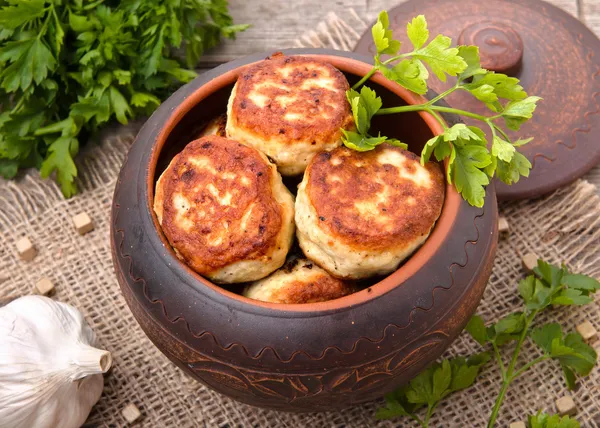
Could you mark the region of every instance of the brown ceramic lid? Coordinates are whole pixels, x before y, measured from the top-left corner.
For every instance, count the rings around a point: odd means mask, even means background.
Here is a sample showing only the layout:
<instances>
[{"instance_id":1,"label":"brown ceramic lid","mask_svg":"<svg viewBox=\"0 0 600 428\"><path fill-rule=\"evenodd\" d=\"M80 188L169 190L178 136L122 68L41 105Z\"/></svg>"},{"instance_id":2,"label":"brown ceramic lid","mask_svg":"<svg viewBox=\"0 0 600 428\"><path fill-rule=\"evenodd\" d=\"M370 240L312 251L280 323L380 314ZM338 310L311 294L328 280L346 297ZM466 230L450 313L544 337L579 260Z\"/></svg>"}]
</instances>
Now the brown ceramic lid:
<instances>
[{"instance_id":1,"label":"brown ceramic lid","mask_svg":"<svg viewBox=\"0 0 600 428\"><path fill-rule=\"evenodd\" d=\"M426 16L432 36L442 33L452 38L455 43L479 45L481 51L482 65L492 70L518 77L527 92L543 98L533 118L521 128L519 135L525 137L534 136L535 140L520 149L534 165L528 178L523 178L517 183L509 186L497 181L496 188L499 199L519 199L536 197L572 182L600 162L600 145L595 134L600 128L600 105L597 101L600 94L600 40L578 20L555 6L538 0L521 1L517 0L411 0L389 10L390 24L395 36L407 44L406 23L419 13ZM446 98L450 105L488 115L489 111L468 93L459 91ZM358 53L374 55L370 26L354 48ZM432 77L429 84L434 91L441 92L453 84L451 79L445 84ZM466 119L467 124L481 124L477 121Z\"/></svg>"}]
</instances>

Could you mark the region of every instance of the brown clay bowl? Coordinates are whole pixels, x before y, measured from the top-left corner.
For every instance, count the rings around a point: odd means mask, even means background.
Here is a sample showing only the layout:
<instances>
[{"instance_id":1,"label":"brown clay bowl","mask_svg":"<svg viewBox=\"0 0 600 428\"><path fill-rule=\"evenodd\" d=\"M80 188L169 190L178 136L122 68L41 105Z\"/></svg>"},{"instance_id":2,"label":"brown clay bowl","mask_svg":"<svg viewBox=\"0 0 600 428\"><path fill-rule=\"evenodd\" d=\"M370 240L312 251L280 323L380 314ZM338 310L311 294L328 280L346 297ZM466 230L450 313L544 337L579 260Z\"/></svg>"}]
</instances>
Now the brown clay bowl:
<instances>
[{"instance_id":1,"label":"brown clay bowl","mask_svg":"<svg viewBox=\"0 0 600 428\"><path fill-rule=\"evenodd\" d=\"M470 207L449 185L441 216L428 241L393 274L350 296L323 303L292 305L264 303L248 299L204 279L178 260L162 234L151 208L155 181L173 156L192 140L204 122L224 112L231 88L243 67L268 55L249 56L215 68L180 89L161 105L140 131L121 170L112 207L111 236L114 265L123 294L137 321L156 346L185 372L215 390L248 404L287 411L326 411L348 407L377 398L406 382L440 356L461 331L478 305L491 271L497 240L497 208L494 190L489 186L484 209ZM399 138L418 154L431 135L441 132L439 125L426 114L411 114L377 117L374 126L387 135ZM368 59L354 53L317 49L284 51L283 53L315 56L332 64L346 74L351 83L369 70ZM383 98L384 104L421 102L418 96L375 75L370 84Z\"/></svg>"}]
</instances>

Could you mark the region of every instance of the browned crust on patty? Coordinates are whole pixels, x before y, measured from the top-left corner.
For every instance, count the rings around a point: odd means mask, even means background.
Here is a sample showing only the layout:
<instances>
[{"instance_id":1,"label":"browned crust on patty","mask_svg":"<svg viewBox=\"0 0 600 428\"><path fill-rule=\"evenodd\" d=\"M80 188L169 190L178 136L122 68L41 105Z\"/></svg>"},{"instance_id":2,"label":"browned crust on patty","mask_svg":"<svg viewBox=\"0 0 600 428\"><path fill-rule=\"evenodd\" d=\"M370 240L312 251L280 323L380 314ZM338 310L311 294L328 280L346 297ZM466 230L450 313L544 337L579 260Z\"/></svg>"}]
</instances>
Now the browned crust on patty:
<instances>
[{"instance_id":1,"label":"browned crust on patty","mask_svg":"<svg viewBox=\"0 0 600 428\"><path fill-rule=\"evenodd\" d=\"M343 297L356 291L352 283L345 282L331 276L326 273L319 274L315 276L310 274L313 266L309 261L299 268L305 270L310 279L309 281L294 280L287 283L285 287L272 293L270 302L278 303L295 304L323 302ZM290 271L293 269L293 265L290 267L288 262L282 269Z\"/></svg>"},{"instance_id":2,"label":"browned crust on patty","mask_svg":"<svg viewBox=\"0 0 600 428\"><path fill-rule=\"evenodd\" d=\"M256 150L225 138L213 135L204 137L188 144L164 177L164 195L162 228L166 237L183 260L198 273L208 274L237 261L267 258L277 242L277 237L282 227L282 208L274 197L271 184L275 170ZM189 220L193 226L187 230L182 225L181 208L174 206L173 198L176 194L185 196L190 202L190 207L183 216L184 221ZM211 184L222 195L229 193L231 197L231 205L222 205L210 189ZM208 159L216 173L194 164L194 159ZM251 207L251 215L247 216L247 224L244 232L241 227L242 218ZM228 173L235 174L235 179L224 178ZM214 245L215 237L222 239L221 243ZM241 183L244 176L247 184Z\"/></svg>"},{"instance_id":3,"label":"browned crust on patty","mask_svg":"<svg viewBox=\"0 0 600 428\"><path fill-rule=\"evenodd\" d=\"M348 82L343 74L330 64L319 60L298 56L287 57L279 55L267 59L245 69L238 78L230 119L234 121L237 127L242 127L264 137L274 137L291 144L298 142L313 142L317 144L339 140L341 136L340 128L349 129L353 124L353 118L345 93L349 88ZM268 104L263 108L252 102L249 96L256 88L266 82L281 84L284 88L265 86L258 89L258 93L268 98ZM302 89L302 85L309 79L316 79L329 76L334 82L331 88L313 87L309 89ZM281 96L291 96L296 99L284 107L276 99ZM296 113L302 117L298 120L284 120L286 113ZM287 77L281 73L282 68L293 68Z\"/></svg>"},{"instance_id":4,"label":"browned crust on patty","mask_svg":"<svg viewBox=\"0 0 600 428\"><path fill-rule=\"evenodd\" d=\"M298 304L323 302L340 298L353 293L353 289L343 282L328 275L319 275L317 278L307 282L298 280L290 282L285 288L277 291L272 294L272 301L276 303Z\"/></svg>"},{"instance_id":5,"label":"browned crust on patty","mask_svg":"<svg viewBox=\"0 0 600 428\"><path fill-rule=\"evenodd\" d=\"M441 213L445 192L445 183L443 174L438 164L430 162L424 166L430 175L432 185L425 189L409 179L400 177L398 168L390 164L381 164L375 159L385 150L392 150L402 154L409 161L406 165L408 172L414 172L420 164L420 158L412 152L384 144L369 152L359 152L341 146L330 152L323 152L314 157L306 172L309 176L306 188L308 197L317 214L320 226L335 238L356 249L373 250L382 250L402 247L425 235L429 234L432 227ZM355 203L363 201L373 201L373 197L385 189L390 190L384 201L376 201L377 212L372 215L364 215L357 210ZM332 165L331 158L337 158L343 160L337 165ZM334 181L331 177L338 177L340 181Z\"/></svg>"}]
</instances>

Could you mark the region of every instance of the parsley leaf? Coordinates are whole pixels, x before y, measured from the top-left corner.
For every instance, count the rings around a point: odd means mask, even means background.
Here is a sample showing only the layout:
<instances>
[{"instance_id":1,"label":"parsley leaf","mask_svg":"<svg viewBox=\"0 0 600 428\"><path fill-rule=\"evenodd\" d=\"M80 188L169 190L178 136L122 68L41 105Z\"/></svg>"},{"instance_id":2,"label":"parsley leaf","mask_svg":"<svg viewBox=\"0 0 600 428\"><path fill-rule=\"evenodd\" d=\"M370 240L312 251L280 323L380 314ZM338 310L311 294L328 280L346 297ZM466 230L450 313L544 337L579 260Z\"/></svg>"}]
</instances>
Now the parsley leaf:
<instances>
[{"instance_id":1,"label":"parsley leaf","mask_svg":"<svg viewBox=\"0 0 600 428\"><path fill-rule=\"evenodd\" d=\"M499 179L503 182L509 185L518 182L521 176L528 177L532 166L529 160L524 155L517 151L515 151L510 162L505 162L498 159L496 171Z\"/></svg>"},{"instance_id":2,"label":"parsley leaf","mask_svg":"<svg viewBox=\"0 0 600 428\"><path fill-rule=\"evenodd\" d=\"M438 35L426 46L417 50L413 54L414 58L422 60L428 64L434 74L442 81L446 82L446 75L455 76L463 71L467 68L467 64L459 54L459 49L450 47L452 42L451 39L442 35Z\"/></svg>"},{"instance_id":3,"label":"parsley leaf","mask_svg":"<svg viewBox=\"0 0 600 428\"><path fill-rule=\"evenodd\" d=\"M554 340L558 338L562 338L562 333L561 326L557 323L550 323L552 324L547 324L539 328L533 330L530 335L533 341L548 354L551 354L552 350L552 344Z\"/></svg>"},{"instance_id":4,"label":"parsley leaf","mask_svg":"<svg viewBox=\"0 0 600 428\"><path fill-rule=\"evenodd\" d=\"M568 273L564 271L561 277L561 283L571 289L590 291L595 291L600 290L600 282L594 278L585 275Z\"/></svg>"},{"instance_id":5,"label":"parsley leaf","mask_svg":"<svg viewBox=\"0 0 600 428\"><path fill-rule=\"evenodd\" d=\"M57 180L65 197L69 197L73 195L78 191L73 179L77 176L77 170L72 157L74 152L76 153L78 149L78 142L76 138L65 136L61 136L52 143L49 147L49 155L42 164L40 171L42 177L47 178L55 169L57 172Z\"/></svg>"},{"instance_id":6,"label":"parsley leaf","mask_svg":"<svg viewBox=\"0 0 600 428\"><path fill-rule=\"evenodd\" d=\"M346 95L351 107L357 132L341 129L343 136L342 140L345 146L358 151L368 151L372 150L377 146L385 142L406 149L407 145L395 139L389 139L384 136L371 137L368 132L372 118L382 106L381 98L377 96L375 92L366 86L362 86L360 93L352 89L348 90Z\"/></svg>"},{"instance_id":7,"label":"parsley leaf","mask_svg":"<svg viewBox=\"0 0 600 428\"><path fill-rule=\"evenodd\" d=\"M538 260L538 265L534 270L535 275L531 275L520 282L518 288L521 295L525 302L528 309L542 309L552 304L568 306L573 305L583 305L591 303L592 299L589 295L600 288L600 282L593 278L584 275L574 274L570 273L566 267L560 267L547 263L542 260Z\"/></svg>"},{"instance_id":8,"label":"parsley leaf","mask_svg":"<svg viewBox=\"0 0 600 428\"><path fill-rule=\"evenodd\" d=\"M470 92L474 97L483 102L487 104L491 104L494 105L498 100L498 95L494 92L494 88L490 85L484 84L470 90Z\"/></svg>"},{"instance_id":9,"label":"parsley leaf","mask_svg":"<svg viewBox=\"0 0 600 428\"><path fill-rule=\"evenodd\" d=\"M450 158L450 173L452 180L458 192L472 205L478 207L482 207L484 203L485 191L485 187L489 182L489 176L482 170L492 162L489 153L485 147L472 145L465 145L463 146L455 146L452 151Z\"/></svg>"},{"instance_id":10,"label":"parsley leaf","mask_svg":"<svg viewBox=\"0 0 600 428\"><path fill-rule=\"evenodd\" d=\"M488 333L483 320L479 315L474 315L469 321L465 328L468 333L482 346L490 340Z\"/></svg>"},{"instance_id":11,"label":"parsley leaf","mask_svg":"<svg viewBox=\"0 0 600 428\"><path fill-rule=\"evenodd\" d=\"M488 329L488 335L491 331L491 340L495 342L498 345L502 345L513 340L517 340L526 326L525 315L519 311L508 315L498 321Z\"/></svg>"},{"instance_id":12,"label":"parsley leaf","mask_svg":"<svg viewBox=\"0 0 600 428\"><path fill-rule=\"evenodd\" d=\"M453 142L457 142L457 144L462 145L469 144L465 141L480 143L484 141L480 133L476 132L476 128L470 127L462 123L458 123L453 126L445 131L443 135L444 141ZM486 144L477 144L483 146Z\"/></svg>"},{"instance_id":13,"label":"parsley leaf","mask_svg":"<svg viewBox=\"0 0 600 428\"><path fill-rule=\"evenodd\" d=\"M426 43L429 38L429 31L427 27L427 23L423 15L418 15L417 17L413 18L411 22L408 23L407 28L407 34L415 50L419 49Z\"/></svg>"},{"instance_id":14,"label":"parsley leaf","mask_svg":"<svg viewBox=\"0 0 600 428\"><path fill-rule=\"evenodd\" d=\"M465 89L472 90L485 85L489 85L494 89L494 93L500 98L513 101L525 99L527 97L527 93L523 89L518 79L499 73L490 72L474 76L472 83L465 85Z\"/></svg>"},{"instance_id":15,"label":"parsley leaf","mask_svg":"<svg viewBox=\"0 0 600 428\"><path fill-rule=\"evenodd\" d=\"M11 2L12 4L3 7L0 11L0 27L7 29L13 30L19 27L43 16L45 12L44 8L45 4L45 0L20 0L17 2Z\"/></svg>"},{"instance_id":16,"label":"parsley leaf","mask_svg":"<svg viewBox=\"0 0 600 428\"><path fill-rule=\"evenodd\" d=\"M531 338L546 354L559 362L563 370L568 387L572 390L575 386L575 373L584 376L589 374L596 362L597 356L593 348L586 344L578 333L572 333L568 334L563 338L562 330L559 324L555 323L551 323L535 329L531 333Z\"/></svg>"},{"instance_id":17,"label":"parsley leaf","mask_svg":"<svg viewBox=\"0 0 600 428\"><path fill-rule=\"evenodd\" d=\"M409 403L406 397L406 393L403 389L393 393L387 394L385 396L386 407L377 409L376 418L380 420L391 419L400 416L410 416L416 411L417 406L411 403Z\"/></svg>"},{"instance_id":18,"label":"parsley leaf","mask_svg":"<svg viewBox=\"0 0 600 428\"><path fill-rule=\"evenodd\" d=\"M376 23L372 28L372 35L377 51L377 55L388 54L392 55L397 53L401 45L399 41L393 39L392 31L389 28L389 20L387 11L382 11L379 15Z\"/></svg>"},{"instance_id":19,"label":"parsley leaf","mask_svg":"<svg viewBox=\"0 0 600 428\"><path fill-rule=\"evenodd\" d=\"M380 66L380 71L389 79L414 92L422 95L427 92L427 80L429 76L428 72L421 61L413 59L404 59L391 69L384 66Z\"/></svg>"},{"instance_id":20,"label":"parsley leaf","mask_svg":"<svg viewBox=\"0 0 600 428\"><path fill-rule=\"evenodd\" d=\"M14 178L18 171L19 161L11 159L0 159L0 176L1 176L7 179Z\"/></svg>"},{"instance_id":21,"label":"parsley leaf","mask_svg":"<svg viewBox=\"0 0 600 428\"><path fill-rule=\"evenodd\" d=\"M427 142L422 152L421 163L423 164L429 160L432 153L436 155L437 160L440 161L449 156L452 149L451 145L446 143L454 143L460 146L471 144L486 147L485 135L476 128L459 123L445 130L443 134L432 138Z\"/></svg>"},{"instance_id":22,"label":"parsley leaf","mask_svg":"<svg viewBox=\"0 0 600 428\"><path fill-rule=\"evenodd\" d=\"M496 345L501 346L511 341L518 339L526 326L526 321L525 314L521 312L515 312L506 316L490 326L486 327L482 318L475 314L470 320L466 327L467 332L482 346L491 341Z\"/></svg>"},{"instance_id":23,"label":"parsley leaf","mask_svg":"<svg viewBox=\"0 0 600 428\"><path fill-rule=\"evenodd\" d=\"M530 142L535 138L531 137L530 138L522 139L519 138L518 140L512 143L514 147L520 147Z\"/></svg>"},{"instance_id":24,"label":"parsley leaf","mask_svg":"<svg viewBox=\"0 0 600 428\"><path fill-rule=\"evenodd\" d=\"M359 133L364 134L370 129L370 121L377 111L381 108L382 104L381 98L377 96L375 92L366 86L363 86L360 93L350 89L347 95L349 101L352 107L352 110Z\"/></svg>"},{"instance_id":25,"label":"parsley leaf","mask_svg":"<svg viewBox=\"0 0 600 428\"><path fill-rule=\"evenodd\" d=\"M514 130L519 130L522 123L531 118L536 108L536 104L541 98L539 97L531 96L524 99L516 101L511 101L505 108L502 114L508 128Z\"/></svg>"},{"instance_id":26,"label":"parsley leaf","mask_svg":"<svg viewBox=\"0 0 600 428\"><path fill-rule=\"evenodd\" d=\"M467 66L458 76L458 80L461 81L468 79L476 75L485 74L489 72L481 67L480 60L479 48L476 46L458 46L458 55L463 59Z\"/></svg>"},{"instance_id":27,"label":"parsley leaf","mask_svg":"<svg viewBox=\"0 0 600 428\"><path fill-rule=\"evenodd\" d=\"M481 353L467 359L460 357L435 363L420 373L405 386L398 389L392 393L386 395L386 407L379 409L376 415L377 419L388 419L399 416L411 416L417 419L415 412L424 405L431 410L444 398L451 393L468 388L473 384L482 366L490 360L489 353Z\"/></svg>"},{"instance_id":28,"label":"parsley leaf","mask_svg":"<svg viewBox=\"0 0 600 428\"><path fill-rule=\"evenodd\" d=\"M375 149L376 146L381 144L386 141L386 137L370 137L356 132L343 130L343 141L346 146L352 149L359 151L369 151Z\"/></svg>"},{"instance_id":29,"label":"parsley leaf","mask_svg":"<svg viewBox=\"0 0 600 428\"><path fill-rule=\"evenodd\" d=\"M428 162L433 153L439 162L449 156L448 173L448 181L454 184L456 188L471 205L482 207L485 195L485 187L489 182L489 176L483 171L491 162L491 157L486 147L485 135L476 128L459 123L445 130L444 134L432 138L424 146L421 157L421 164Z\"/></svg>"},{"instance_id":30,"label":"parsley leaf","mask_svg":"<svg viewBox=\"0 0 600 428\"><path fill-rule=\"evenodd\" d=\"M508 142L497 136L493 137L492 150L492 155L505 162L510 163L514 155L515 151L515 147Z\"/></svg>"},{"instance_id":31,"label":"parsley leaf","mask_svg":"<svg viewBox=\"0 0 600 428\"><path fill-rule=\"evenodd\" d=\"M535 415L529 416L528 421L529 428L580 428L580 423L576 420L568 416L552 415L547 414L540 411Z\"/></svg>"},{"instance_id":32,"label":"parsley leaf","mask_svg":"<svg viewBox=\"0 0 600 428\"><path fill-rule=\"evenodd\" d=\"M24 41L18 45L18 50L14 43L9 47L10 51L6 51L4 47L0 55L6 56L11 64L3 70L0 76L2 88L8 92L14 92L20 89L26 91L33 82L39 85L56 66L56 60L46 45L38 38L33 38Z\"/></svg>"},{"instance_id":33,"label":"parsley leaf","mask_svg":"<svg viewBox=\"0 0 600 428\"><path fill-rule=\"evenodd\" d=\"M518 287L519 292L526 304L526 307L531 310L537 310L542 309L551 304L552 289L533 275L529 275L526 279L520 281Z\"/></svg>"}]
</instances>

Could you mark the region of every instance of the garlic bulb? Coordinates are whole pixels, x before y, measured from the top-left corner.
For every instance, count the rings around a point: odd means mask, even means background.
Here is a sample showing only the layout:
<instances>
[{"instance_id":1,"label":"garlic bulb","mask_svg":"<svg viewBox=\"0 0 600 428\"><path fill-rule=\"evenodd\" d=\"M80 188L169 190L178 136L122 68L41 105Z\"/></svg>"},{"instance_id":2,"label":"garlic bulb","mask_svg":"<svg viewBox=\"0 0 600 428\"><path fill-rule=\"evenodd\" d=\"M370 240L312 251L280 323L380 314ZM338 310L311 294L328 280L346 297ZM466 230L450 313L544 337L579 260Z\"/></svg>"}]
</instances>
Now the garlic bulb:
<instances>
[{"instance_id":1,"label":"garlic bulb","mask_svg":"<svg viewBox=\"0 0 600 428\"><path fill-rule=\"evenodd\" d=\"M84 423L92 407L100 397L103 387L103 374L109 369L112 362L111 353L93 347L95 335L78 310L71 306L42 296L26 296L18 299L0 309L0 427L18 428L59 427L63 428L78 427Z\"/></svg>"}]
</instances>

